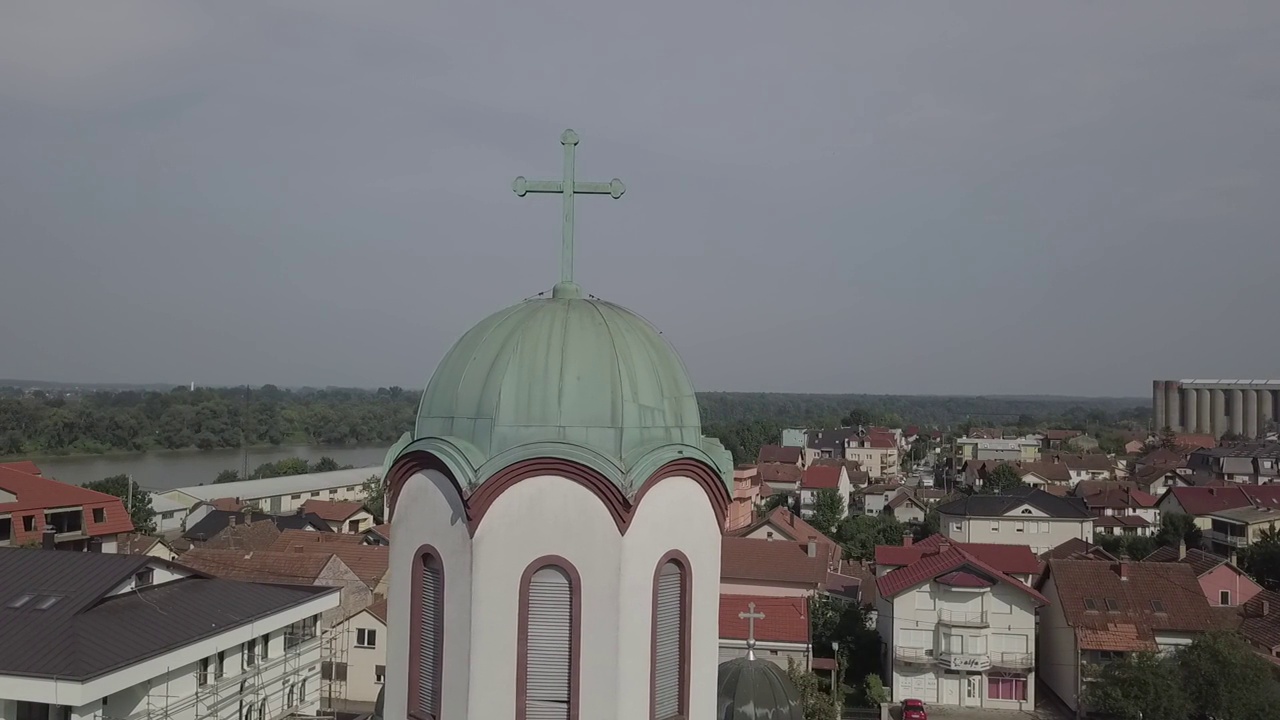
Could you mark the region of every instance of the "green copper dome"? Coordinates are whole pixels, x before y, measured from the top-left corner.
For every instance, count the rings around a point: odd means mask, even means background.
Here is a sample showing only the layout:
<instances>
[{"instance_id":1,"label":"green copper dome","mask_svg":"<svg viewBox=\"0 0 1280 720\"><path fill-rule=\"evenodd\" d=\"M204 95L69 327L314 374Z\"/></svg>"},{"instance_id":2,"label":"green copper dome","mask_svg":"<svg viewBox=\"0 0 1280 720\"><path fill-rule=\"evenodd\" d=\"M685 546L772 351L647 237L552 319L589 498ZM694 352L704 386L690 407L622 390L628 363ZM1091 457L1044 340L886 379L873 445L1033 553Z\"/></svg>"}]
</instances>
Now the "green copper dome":
<instances>
[{"instance_id":1,"label":"green copper dome","mask_svg":"<svg viewBox=\"0 0 1280 720\"><path fill-rule=\"evenodd\" d=\"M729 482L732 465L728 454L717 441L703 438L695 394L680 357L651 324L623 307L601 300L581 298L557 288L556 297L528 300L489 316L461 337L439 365L423 395L416 422L415 439L434 438L454 449L454 465L466 458L472 486L512 462L535 457L560 457L586 463L610 476L630 494L662 463L683 457L706 461Z\"/></svg>"}]
</instances>

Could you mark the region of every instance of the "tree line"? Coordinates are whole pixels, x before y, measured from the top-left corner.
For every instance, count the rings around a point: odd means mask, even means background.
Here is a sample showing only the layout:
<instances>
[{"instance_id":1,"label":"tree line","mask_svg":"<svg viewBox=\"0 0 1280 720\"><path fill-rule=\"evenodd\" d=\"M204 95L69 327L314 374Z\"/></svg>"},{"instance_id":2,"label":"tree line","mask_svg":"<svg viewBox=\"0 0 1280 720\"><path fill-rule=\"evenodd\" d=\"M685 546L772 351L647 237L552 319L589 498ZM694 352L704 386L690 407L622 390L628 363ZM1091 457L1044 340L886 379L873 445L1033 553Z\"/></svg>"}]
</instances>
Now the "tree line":
<instances>
[{"instance_id":1,"label":"tree line","mask_svg":"<svg viewBox=\"0 0 1280 720\"><path fill-rule=\"evenodd\" d=\"M250 445L393 443L402 433L413 427L419 394L396 387L367 390L354 389L290 390L267 385L257 388L176 388L167 392L129 390L62 394L39 391L28 393L0 392L0 455L29 455L131 451L233 448Z\"/></svg>"}]
</instances>

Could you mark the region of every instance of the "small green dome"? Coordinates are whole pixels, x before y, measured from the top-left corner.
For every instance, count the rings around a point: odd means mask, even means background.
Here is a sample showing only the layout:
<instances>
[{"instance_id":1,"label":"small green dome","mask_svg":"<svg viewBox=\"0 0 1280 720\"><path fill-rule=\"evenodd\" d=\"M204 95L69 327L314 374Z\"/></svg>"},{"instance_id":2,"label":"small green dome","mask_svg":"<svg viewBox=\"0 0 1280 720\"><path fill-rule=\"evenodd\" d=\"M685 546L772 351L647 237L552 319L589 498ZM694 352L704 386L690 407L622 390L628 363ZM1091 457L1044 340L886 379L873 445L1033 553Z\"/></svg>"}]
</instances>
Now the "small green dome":
<instances>
[{"instance_id":1,"label":"small green dome","mask_svg":"<svg viewBox=\"0 0 1280 720\"><path fill-rule=\"evenodd\" d=\"M717 694L717 711L716 720L803 720L803 708L800 694L784 670L770 661L758 659L750 654L721 663L718 667Z\"/></svg>"},{"instance_id":2,"label":"small green dome","mask_svg":"<svg viewBox=\"0 0 1280 720\"><path fill-rule=\"evenodd\" d=\"M538 444L540 455L555 454L556 444L587 450L606 459L623 478L637 462L664 447L682 446L695 450L681 455L708 458L724 478L732 471L729 458L717 441L703 439L696 397L681 359L655 328L644 319L619 305L595 299L558 296L525 301L489 316L465 334L443 359L425 390L416 421L415 438L442 438L461 448L476 471L493 458L518 448Z\"/></svg>"}]
</instances>

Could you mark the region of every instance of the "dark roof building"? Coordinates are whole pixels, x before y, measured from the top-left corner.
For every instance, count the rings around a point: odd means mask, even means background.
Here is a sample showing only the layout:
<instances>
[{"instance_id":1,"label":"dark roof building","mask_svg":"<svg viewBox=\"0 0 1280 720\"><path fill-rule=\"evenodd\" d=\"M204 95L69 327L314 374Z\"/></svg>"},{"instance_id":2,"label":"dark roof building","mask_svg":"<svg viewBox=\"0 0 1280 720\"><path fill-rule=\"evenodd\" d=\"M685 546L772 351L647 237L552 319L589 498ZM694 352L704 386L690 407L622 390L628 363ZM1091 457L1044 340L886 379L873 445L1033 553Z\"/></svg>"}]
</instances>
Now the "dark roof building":
<instances>
[{"instance_id":1,"label":"dark roof building","mask_svg":"<svg viewBox=\"0 0 1280 720\"><path fill-rule=\"evenodd\" d=\"M272 627L270 617L292 609L311 605L317 613L337 605L337 589L261 585L214 578L150 556L11 549L0 549L0 675L83 683L179 650L209 638L255 624L259 633ZM94 689L94 701L113 689L107 684ZM74 707L84 704L70 698L62 704Z\"/></svg>"},{"instance_id":2,"label":"dark roof building","mask_svg":"<svg viewBox=\"0 0 1280 720\"><path fill-rule=\"evenodd\" d=\"M210 510L183 533L182 537L195 543L211 541L228 527L268 521L281 531L291 529L325 532L331 532L329 525L317 516L306 514L272 515L245 508L239 510Z\"/></svg>"},{"instance_id":3,"label":"dark roof building","mask_svg":"<svg viewBox=\"0 0 1280 720\"><path fill-rule=\"evenodd\" d=\"M1000 517L1024 505L1030 506L1053 518L1088 518L1092 516L1083 499L1071 497L1059 497L1036 488L1025 487L1015 489L1005 494L997 495L976 494L963 497L941 505L938 509L939 513L945 515L967 517Z\"/></svg>"}]
</instances>

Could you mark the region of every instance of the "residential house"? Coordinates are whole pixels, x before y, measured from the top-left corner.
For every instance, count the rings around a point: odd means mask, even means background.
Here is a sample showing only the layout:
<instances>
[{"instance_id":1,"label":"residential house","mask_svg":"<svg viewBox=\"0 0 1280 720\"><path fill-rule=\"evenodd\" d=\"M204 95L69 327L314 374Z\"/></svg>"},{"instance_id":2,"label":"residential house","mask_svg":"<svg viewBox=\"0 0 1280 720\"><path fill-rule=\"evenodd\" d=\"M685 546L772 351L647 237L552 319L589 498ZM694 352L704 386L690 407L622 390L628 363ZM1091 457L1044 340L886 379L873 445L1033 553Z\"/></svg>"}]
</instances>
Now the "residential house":
<instances>
[{"instance_id":1,"label":"residential house","mask_svg":"<svg viewBox=\"0 0 1280 720\"><path fill-rule=\"evenodd\" d=\"M245 544L246 539L261 540L262 535L269 536L268 546L282 530L293 529L327 533L331 532L330 525L317 516L300 514L284 515L271 515L257 511L232 499L210 503L218 506L201 513L188 516L189 528L180 536L192 544L216 548L248 548L258 543ZM252 525L257 526L259 535L246 535L244 527ZM266 530L263 523L274 528L276 533Z\"/></svg>"},{"instance_id":2,"label":"residential house","mask_svg":"<svg viewBox=\"0 0 1280 720\"><path fill-rule=\"evenodd\" d=\"M1185 452L1192 452L1202 448L1215 448L1218 444L1218 440L1213 434L1209 433L1194 434L1192 433L1176 433L1174 437L1174 446Z\"/></svg>"},{"instance_id":3,"label":"residential house","mask_svg":"<svg viewBox=\"0 0 1280 720\"><path fill-rule=\"evenodd\" d=\"M1039 588L1050 605L1041 613L1039 628L1039 664L1041 680L1074 712L1080 709L1090 665L1099 665L1137 651L1154 652L1171 650L1190 644L1197 635L1217 628L1219 623L1204 597L1191 567L1181 563L1109 562L1052 559Z\"/></svg>"},{"instance_id":4,"label":"residential house","mask_svg":"<svg viewBox=\"0 0 1280 720\"><path fill-rule=\"evenodd\" d=\"M1146 467L1166 467L1177 468L1184 467L1190 455L1190 451L1179 448L1174 449L1158 447L1138 458L1134 463L1134 470L1138 471Z\"/></svg>"},{"instance_id":5,"label":"residential house","mask_svg":"<svg viewBox=\"0 0 1280 720\"><path fill-rule=\"evenodd\" d=\"M1280 478L1280 443L1243 443L1221 447L1200 448L1191 452L1186 462L1187 467L1193 472L1206 474L1216 479L1237 483L1256 485L1276 483Z\"/></svg>"},{"instance_id":6,"label":"residential house","mask_svg":"<svg viewBox=\"0 0 1280 720\"><path fill-rule=\"evenodd\" d=\"M1162 514L1179 513L1194 516L1196 526L1202 530L1206 544L1217 541L1222 554L1226 554L1227 548L1243 547L1248 542L1241 536L1241 518L1219 518L1216 530L1211 515L1227 510L1253 508L1280 508L1280 485L1251 485L1231 484L1227 486L1186 487L1173 487L1166 490L1156 505Z\"/></svg>"},{"instance_id":7,"label":"residential house","mask_svg":"<svg viewBox=\"0 0 1280 720\"><path fill-rule=\"evenodd\" d=\"M884 512L890 513L900 522L917 523L923 523L929 509L925 503L917 497L915 492L909 488L903 488L886 502Z\"/></svg>"},{"instance_id":8,"label":"residential house","mask_svg":"<svg viewBox=\"0 0 1280 720\"><path fill-rule=\"evenodd\" d=\"M1072 538L1089 541L1093 539L1093 516L1081 498L1059 497L1041 490L1029 488L1019 488L1002 495L970 495L939 505L941 532L953 541L1029 546L1038 555Z\"/></svg>"},{"instance_id":9,"label":"residential house","mask_svg":"<svg viewBox=\"0 0 1280 720\"><path fill-rule=\"evenodd\" d=\"M365 531L363 535L365 544L372 545L390 546L391 538L391 527L389 523L384 523L372 527Z\"/></svg>"},{"instance_id":10,"label":"residential house","mask_svg":"<svg viewBox=\"0 0 1280 720\"><path fill-rule=\"evenodd\" d=\"M26 462L0 464L0 547L42 546L48 549L117 552L118 535L133 533L134 525L121 500L117 497L42 477L34 463Z\"/></svg>"},{"instance_id":11,"label":"residential house","mask_svg":"<svg viewBox=\"0 0 1280 720\"><path fill-rule=\"evenodd\" d=\"M153 493L151 497L152 508L155 513L154 520L157 533L182 532L190 507L181 502Z\"/></svg>"},{"instance_id":12,"label":"residential house","mask_svg":"<svg viewBox=\"0 0 1280 720\"><path fill-rule=\"evenodd\" d=\"M839 567L838 548L832 549L819 542L818 537L799 542L726 536L722 540L721 577L721 595L796 597L808 597L824 590L829 570Z\"/></svg>"},{"instance_id":13,"label":"residential house","mask_svg":"<svg viewBox=\"0 0 1280 720\"><path fill-rule=\"evenodd\" d=\"M365 508L361 501L338 501L309 499L303 503L299 514L318 517L325 522L334 533L359 534L377 523L372 513Z\"/></svg>"},{"instance_id":14,"label":"residential house","mask_svg":"<svg viewBox=\"0 0 1280 720\"><path fill-rule=\"evenodd\" d=\"M1043 563L1042 572L1047 569L1048 560L1059 559L1071 559L1094 560L1109 562L1115 562L1119 560L1100 546L1078 538L1072 538L1058 546L1041 554L1038 559Z\"/></svg>"},{"instance_id":15,"label":"residential house","mask_svg":"<svg viewBox=\"0 0 1280 720\"><path fill-rule=\"evenodd\" d=\"M244 582L338 588L340 592L338 603L323 614L320 620L321 628L329 628L373 602L373 592L337 555L327 554L301 553L194 548L181 556L181 564L209 576Z\"/></svg>"},{"instance_id":16,"label":"residential house","mask_svg":"<svg viewBox=\"0 0 1280 720\"><path fill-rule=\"evenodd\" d=\"M873 432L853 439L847 448L845 458L859 463L863 470L873 479L897 477L900 473L901 449L895 435L891 433L877 433Z\"/></svg>"},{"instance_id":17,"label":"residential house","mask_svg":"<svg viewBox=\"0 0 1280 720\"><path fill-rule=\"evenodd\" d=\"M902 492L905 486L897 481L888 483L880 483L868 486L856 494L854 504L855 509L860 509L865 515L877 515L882 514L888 506L889 501L896 497L898 493Z\"/></svg>"},{"instance_id":18,"label":"residential house","mask_svg":"<svg viewBox=\"0 0 1280 720\"><path fill-rule=\"evenodd\" d=\"M1127 487L1121 488L1112 487L1082 497L1095 518L1094 523L1095 532L1103 534L1152 536L1156 534L1160 525L1159 512L1156 506L1158 499L1153 495Z\"/></svg>"},{"instance_id":19,"label":"residential house","mask_svg":"<svg viewBox=\"0 0 1280 720\"><path fill-rule=\"evenodd\" d=\"M1196 548L1188 548L1184 541L1175 546L1163 546L1144 559L1144 562L1181 562L1191 567L1209 604L1215 607L1234 607L1243 605L1262 591L1261 587L1227 558L1215 555Z\"/></svg>"},{"instance_id":20,"label":"residential house","mask_svg":"<svg viewBox=\"0 0 1280 720\"><path fill-rule=\"evenodd\" d=\"M296 530L285 530L272 547L273 551L292 553L312 553L322 555L335 554L376 594L385 597L388 590L389 546L371 545L366 543L364 536L334 533L315 533Z\"/></svg>"},{"instance_id":21,"label":"residential house","mask_svg":"<svg viewBox=\"0 0 1280 720\"><path fill-rule=\"evenodd\" d=\"M772 661L786 670L789 659L796 661L802 668L810 669L812 661L811 636L806 597L791 597L739 595L721 595L719 617L719 663L747 655L749 635L754 632L756 658ZM742 616L747 614L760 615L753 622Z\"/></svg>"},{"instance_id":22,"label":"residential house","mask_svg":"<svg viewBox=\"0 0 1280 720\"><path fill-rule=\"evenodd\" d=\"M819 458L835 458L858 459L849 457L846 453L847 448L854 444L860 429L848 427L833 429L807 430L805 436L804 458L803 462L806 467Z\"/></svg>"},{"instance_id":23,"label":"residential house","mask_svg":"<svg viewBox=\"0 0 1280 720\"><path fill-rule=\"evenodd\" d=\"M117 537L117 554L145 555L168 561L175 561L178 555L168 543L160 537L137 534L124 534Z\"/></svg>"},{"instance_id":24,"label":"residential house","mask_svg":"<svg viewBox=\"0 0 1280 720\"><path fill-rule=\"evenodd\" d=\"M1012 462L1037 460L1040 445L1034 440L1029 438L999 439L989 439L970 436L956 439L956 448L962 460L1001 460Z\"/></svg>"},{"instance_id":25,"label":"residential house","mask_svg":"<svg viewBox=\"0 0 1280 720\"><path fill-rule=\"evenodd\" d=\"M804 468L804 449L800 447L794 447L782 445L762 445L758 453L757 464L776 463L792 464Z\"/></svg>"},{"instance_id":26,"label":"residential house","mask_svg":"<svg viewBox=\"0 0 1280 720\"><path fill-rule=\"evenodd\" d=\"M1167 465L1149 465L1136 469L1128 475L1128 480L1145 492L1159 496L1168 488L1177 486L1188 487L1194 485L1187 476L1189 471Z\"/></svg>"},{"instance_id":27,"label":"residential house","mask_svg":"<svg viewBox=\"0 0 1280 720\"><path fill-rule=\"evenodd\" d=\"M1043 432L1040 448L1045 451L1055 451L1067 449L1072 441L1083 435L1080 431L1067 429L1050 429Z\"/></svg>"},{"instance_id":28,"label":"residential house","mask_svg":"<svg viewBox=\"0 0 1280 720\"><path fill-rule=\"evenodd\" d=\"M220 498L233 498L245 504L253 505L256 510L277 515L294 514L308 499L318 499L340 501L363 501L363 483L372 476L379 476L383 470L377 466L325 472L265 478L207 485L189 486L154 494L152 498L165 498L171 505L185 508L188 514L201 503ZM178 520L188 527L200 517L187 518L185 514Z\"/></svg>"},{"instance_id":29,"label":"residential house","mask_svg":"<svg viewBox=\"0 0 1280 720\"><path fill-rule=\"evenodd\" d=\"M793 543L807 543L810 538L815 538L821 547L825 545L824 556L839 556L839 544L821 532L801 517L786 508L779 507L772 510L763 518L749 526L742 528L729 534L742 538L789 541Z\"/></svg>"},{"instance_id":30,"label":"residential house","mask_svg":"<svg viewBox=\"0 0 1280 720\"><path fill-rule=\"evenodd\" d=\"M1255 650L1276 665L1280 665L1280 593L1268 590L1263 590L1243 605L1241 609L1238 631Z\"/></svg>"},{"instance_id":31,"label":"residential house","mask_svg":"<svg viewBox=\"0 0 1280 720\"><path fill-rule=\"evenodd\" d=\"M877 577L877 627L884 650L885 681L895 698L919 698L928 704L1028 711L1035 707L1036 612L1046 601L1037 591L944 538L922 552L918 558ZM912 553L915 547L888 549Z\"/></svg>"},{"instance_id":32,"label":"residential house","mask_svg":"<svg viewBox=\"0 0 1280 720\"><path fill-rule=\"evenodd\" d=\"M807 430L800 428L783 428L781 434L781 445L785 447L795 447L803 449L806 445Z\"/></svg>"},{"instance_id":33,"label":"residential house","mask_svg":"<svg viewBox=\"0 0 1280 720\"><path fill-rule=\"evenodd\" d=\"M846 514L853 501L852 486L845 467L814 464L805 469L800 484L800 507L802 515L810 515L814 511L816 499L819 492L823 490L835 491L843 503Z\"/></svg>"},{"instance_id":34,"label":"residential house","mask_svg":"<svg viewBox=\"0 0 1280 720\"><path fill-rule=\"evenodd\" d=\"M1067 493L1061 491L1070 489L1073 483L1070 471L1065 464L1049 461L1043 462L1036 461L1032 462L1022 462L1014 466L1024 484L1056 494L1062 495Z\"/></svg>"},{"instance_id":35,"label":"residential house","mask_svg":"<svg viewBox=\"0 0 1280 720\"><path fill-rule=\"evenodd\" d=\"M854 460L848 460L841 458L819 458L814 461L813 465L839 467L843 467L848 475L851 485L856 488L864 487L870 483L870 474L866 471L862 470L860 463Z\"/></svg>"},{"instance_id":36,"label":"residential house","mask_svg":"<svg viewBox=\"0 0 1280 720\"><path fill-rule=\"evenodd\" d=\"M387 599L380 599L344 619L337 628L340 635L341 648L334 655L329 672L330 676L342 683L344 702L336 703L336 710L355 713L367 713L372 711L377 698L383 687L386 674L387 612Z\"/></svg>"},{"instance_id":37,"label":"residential house","mask_svg":"<svg viewBox=\"0 0 1280 720\"><path fill-rule=\"evenodd\" d=\"M1280 515L1280 509L1269 506L1250 506L1212 511L1205 516L1209 521L1209 528L1203 531L1203 541L1209 550L1220 555L1233 555L1239 550L1259 541L1265 532L1275 533Z\"/></svg>"},{"instance_id":38,"label":"residential house","mask_svg":"<svg viewBox=\"0 0 1280 720\"><path fill-rule=\"evenodd\" d=\"M1070 454L1054 454L1049 461L1065 464L1068 470L1073 485L1083 480L1114 480L1117 476L1117 466L1115 461L1105 455L1097 454L1074 455Z\"/></svg>"},{"instance_id":39,"label":"residential house","mask_svg":"<svg viewBox=\"0 0 1280 720\"><path fill-rule=\"evenodd\" d=\"M733 495L726 514L726 522L725 531L730 532L751 524L755 517L755 511L761 500L761 488L763 484L755 465L738 465L733 472L734 482Z\"/></svg>"},{"instance_id":40,"label":"residential house","mask_svg":"<svg viewBox=\"0 0 1280 720\"><path fill-rule=\"evenodd\" d=\"M338 605L338 593L330 588L250 584L211 577L151 556L34 550L0 549L0 720L64 720L98 718L146 718L161 707L166 720L260 720L290 716L315 717L320 711L321 641L316 632L318 618Z\"/></svg>"},{"instance_id":41,"label":"residential house","mask_svg":"<svg viewBox=\"0 0 1280 720\"><path fill-rule=\"evenodd\" d=\"M803 470L795 465L779 463L758 464L757 470L763 483L773 491L788 494L797 494L800 482L803 476Z\"/></svg>"}]
</instances>

